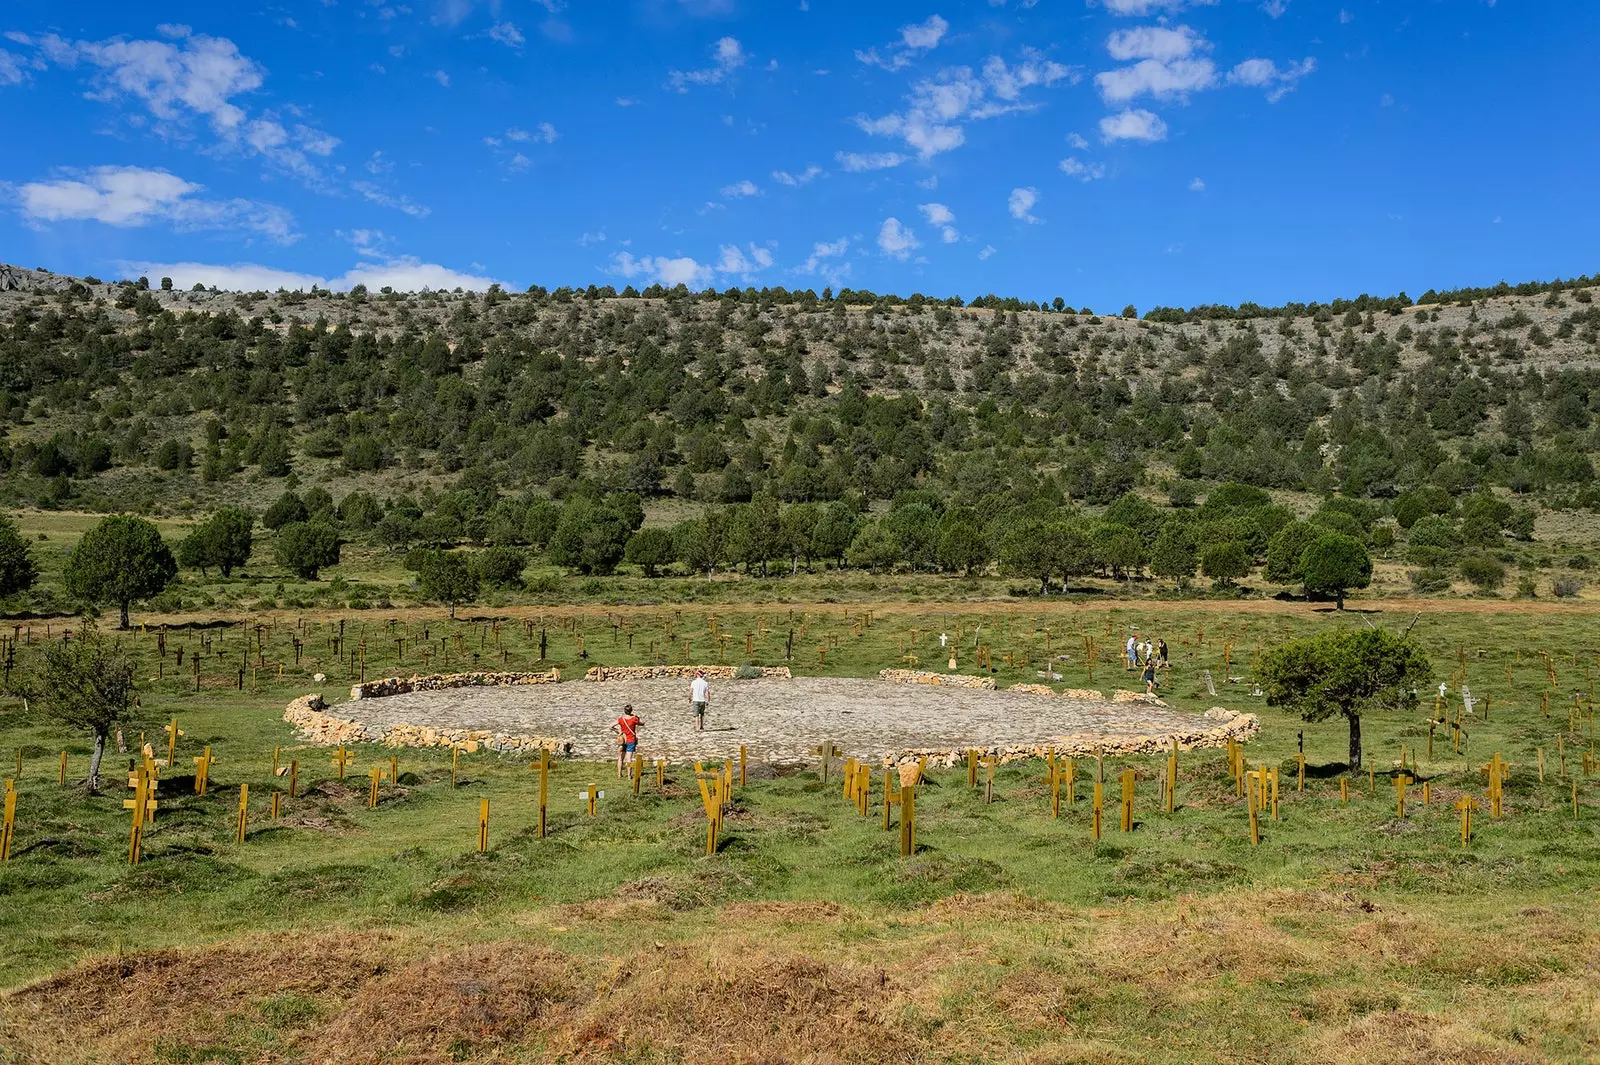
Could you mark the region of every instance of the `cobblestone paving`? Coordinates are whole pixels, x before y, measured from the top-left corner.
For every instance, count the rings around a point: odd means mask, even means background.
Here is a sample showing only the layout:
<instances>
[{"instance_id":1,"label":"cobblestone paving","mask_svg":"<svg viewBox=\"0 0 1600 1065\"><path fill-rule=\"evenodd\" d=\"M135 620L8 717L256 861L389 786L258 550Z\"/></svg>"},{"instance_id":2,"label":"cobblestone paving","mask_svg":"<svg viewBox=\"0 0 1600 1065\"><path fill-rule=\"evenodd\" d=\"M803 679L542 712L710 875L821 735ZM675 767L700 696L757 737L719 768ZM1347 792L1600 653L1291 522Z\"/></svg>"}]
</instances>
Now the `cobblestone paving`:
<instances>
[{"instance_id":1,"label":"cobblestone paving","mask_svg":"<svg viewBox=\"0 0 1600 1065\"><path fill-rule=\"evenodd\" d=\"M348 704L330 709L372 723L486 729L514 734L557 736L572 739L574 758L610 758L617 743L609 728L627 702L642 717L641 748L647 757L677 760L735 756L743 743L754 761L801 762L825 739L852 755L874 757L909 748L955 749L1045 743L1065 734L1160 735L1201 725L1201 715L1142 704L1083 701L1010 692L895 684L863 679L797 678L790 680L713 681L706 731L695 733L685 680L654 680L464 689L414 693Z\"/></svg>"}]
</instances>

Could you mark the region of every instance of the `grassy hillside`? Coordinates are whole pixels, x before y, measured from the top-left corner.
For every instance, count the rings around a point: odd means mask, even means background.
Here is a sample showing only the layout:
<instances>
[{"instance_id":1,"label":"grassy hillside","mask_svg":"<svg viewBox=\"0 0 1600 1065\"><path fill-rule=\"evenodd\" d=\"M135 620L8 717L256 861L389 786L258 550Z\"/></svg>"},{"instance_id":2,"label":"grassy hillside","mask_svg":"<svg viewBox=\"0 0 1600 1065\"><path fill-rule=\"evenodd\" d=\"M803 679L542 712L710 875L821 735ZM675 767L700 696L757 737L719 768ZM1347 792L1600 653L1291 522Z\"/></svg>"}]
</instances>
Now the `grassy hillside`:
<instances>
[{"instance_id":1,"label":"grassy hillside","mask_svg":"<svg viewBox=\"0 0 1600 1065\"><path fill-rule=\"evenodd\" d=\"M329 523L345 539L350 579L395 574L386 598L416 593L400 561L410 547L509 546L530 558L531 601L571 595L574 572L585 596L654 597L650 582L589 584L612 573L775 574L845 565L870 586L890 572L917 586L946 573L1001 594L1034 586L1143 592L1215 576L1220 589L1298 589L1299 576L1268 566L1272 539L1294 520L1360 540L1374 560L1376 593L1580 595L1593 552L1600 323L1590 280L1482 290L1275 308L1201 308L1113 318L986 297L980 304L768 289L707 293L597 289L474 294L176 292L9 269L0 299L0 501L16 508L197 518L224 504L243 505L268 527L250 567L278 587L268 533L286 518ZM55 519L28 515L28 529L54 536ZM669 531L628 553L639 527ZM64 609L60 594L39 593L33 609ZM272 597L328 600L317 586ZM687 581L669 594L707 594L705 582ZM953 576L940 594L967 595ZM500 597L523 597L514 579Z\"/></svg>"},{"instance_id":2,"label":"grassy hillside","mask_svg":"<svg viewBox=\"0 0 1600 1065\"><path fill-rule=\"evenodd\" d=\"M1368 622L1290 605L1269 612L1183 606L1001 613L883 608L859 639L835 611L810 611L815 637L840 636L823 672L858 676L898 662L912 631L991 630L1002 682L1035 678L998 660L1000 651L1040 651L1048 628L1059 645L1134 624L1169 637L1175 658L1170 700L1192 710L1217 702L1263 715L1248 763L1278 768L1284 785L1280 815L1255 848L1220 751L1185 753L1174 814L1156 808L1157 758L1111 758L1105 776L1136 770L1136 829L1090 838L1087 779L1054 821L1039 761L1001 766L991 805L955 770L936 770L918 795L918 854L902 861L878 811L864 820L811 770L756 773L737 797L718 855L704 857L704 819L686 766L635 798L601 766L559 762L551 789L551 837L531 831L537 784L522 761L482 752L463 756L456 787L440 752L399 751L402 775L368 811L365 772L392 752L361 747L348 782L338 782L327 749L303 746L278 713L322 669L343 681L314 621L307 660L279 686L265 670L257 694L227 684L239 629L173 629L168 646L210 633L225 644L200 693L157 669L154 634L135 635L150 728L175 715L184 729L180 765L209 744L218 760L205 798L182 770L166 781L142 865L129 869L120 790L96 799L55 783L60 749L80 776L87 744L16 701L0 701L0 749L22 751L17 844L0 881L0 1044L17 1062L403 1060L676 1062L725 1055L733 1060L1054 1061L1238 1061L1291 1052L1315 1059L1579 1062L1600 1054L1593 966L1600 793L1579 763L1593 720L1571 721L1560 693L1585 686L1599 633L1589 611L1549 610L1533 619L1427 609L1414 630L1454 691L1461 668L1480 701L1459 756L1443 733L1428 758L1424 722L1376 714L1364 726L1376 773L1349 778L1350 802L1340 802L1344 732L1339 722L1310 727L1253 699L1247 673L1256 648L1286 636ZM604 611L563 611L588 633L587 661L553 611L551 659L568 668L643 660L611 637ZM1503 819L1480 813L1472 845L1461 846L1456 798L1484 794L1479 766L1497 752L1513 764ZM266 818L273 748L300 762L302 792L276 824ZM1413 785L1406 819L1397 818L1393 784L1403 743L1433 792L1428 808ZM367 624L372 672L400 667L368 615L347 616L351 636ZM1539 711L1549 678L1537 651L1561 647L1551 717ZM232 842L239 784L252 795L248 841ZM266 659L286 658L292 614L267 634ZM640 648L671 612L631 612ZM490 850L475 854L478 802L491 800ZM1226 648L1239 681L1210 697L1201 670L1222 678ZM575 793L592 780L608 790L592 820ZM718 612L726 632L755 628L758 612ZM1075 654L1058 686L1086 686L1086 666ZM533 654L518 626L503 635L516 661ZM1294 786L1299 733L1309 760L1305 793ZM684 610L677 631L704 632L707 615ZM439 634L453 627L438 613L408 619ZM1102 663L1095 686L1118 686L1123 672ZM756 659L781 658L781 642L766 641Z\"/></svg>"}]
</instances>

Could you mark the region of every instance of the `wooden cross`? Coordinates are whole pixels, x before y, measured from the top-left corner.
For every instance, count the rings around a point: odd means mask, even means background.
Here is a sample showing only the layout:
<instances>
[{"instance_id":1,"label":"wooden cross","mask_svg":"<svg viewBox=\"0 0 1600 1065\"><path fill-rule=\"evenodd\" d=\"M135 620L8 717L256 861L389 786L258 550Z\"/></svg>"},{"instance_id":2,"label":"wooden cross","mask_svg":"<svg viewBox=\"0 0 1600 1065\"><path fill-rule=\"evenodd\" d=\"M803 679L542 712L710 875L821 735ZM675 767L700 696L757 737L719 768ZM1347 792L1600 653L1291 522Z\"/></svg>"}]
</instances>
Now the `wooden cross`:
<instances>
[{"instance_id":1,"label":"wooden cross","mask_svg":"<svg viewBox=\"0 0 1600 1065\"><path fill-rule=\"evenodd\" d=\"M9 860L14 831L14 827L17 798L14 781L8 780L5 787L3 808L0 808L0 861Z\"/></svg>"},{"instance_id":2,"label":"wooden cross","mask_svg":"<svg viewBox=\"0 0 1600 1065\"><path fill-rule=\"evenodd\" d=\"M330 763L337 767L339 780L344 780L347 765L354 760L353 756L342 743L332 758Z\"/></svg>"},{"instance_id":3,"label":"wooden cross","mask_svg":"<svg viewBox=\"0 0 1600 1065\"><path fill-rule=\"evenodd\" d=\"M1412 782L1410 777L1402 771L1393 779L1397 794L1397 818L1404 819L1406 815L1405 808L1405 797L1407 786Z\"/></svg>"},{"instance_id":4,"label":"wooden cross","mask_svg":"<svg viewBox=\"0 0 1600 1065\"><path fill-rule=\"evenodd\" d=\"M1121 831L1130 833L1133 829L1133 809L1136 775L1134 770L1126 769L1120 774L1121 790Z\"/></svg>"},{"instance_id":5,"label":"wooden cross","mask_svg":"<svg viewBox=\"0 0 1600 1065\"><path fill-rule=\"evenodd\" d=\"M540 775L539 792L537 836L541 839L545 838L547 831L547 810L549 783L549 771L550 767L549 758L550 753L548 748L540 748L540 758L531 764L530 768L538 770Z\"/></svg>"},{"instance_id":6,"label":"wooden cross","mask_svg":"<svg viewBox=\"0 0 1600 1065\"><path fill-rule=\"evenodd\" d=\"M236 841L241 844L245 842L246 833L249 786L245 783L241 785L236 827Z\"/></svg>"},{"instance_id":7,"label":"wooden cross","mask_svg":"<svg viewBox=\"0 0 1600 1065\"><path fill-rule=\"evenodd\" d=\"M831 759L842 754L838 747L829 740L818 747L813 749L813 753L820 755L822 783L826 783L828 777L829 763Z\"/></svg>"},{"instance_id":8,"label":"wooden cross","mask_svg":"<svg viewBox=\"0 0 1600 1065\"><path fill-rule=\"evenodd\" d=\"M489 830L489 801L486 797L480 801L478 836L478 853L486 853L488 848Z\"/></svg>"},{"instance_id":9,"label":"wooden cross","mask_svg":"<svg viewBox=\"0 0 1600 1065\"><path fill-rule=\"evenodd\" d=\"M596 814L597 806L597 800L599 795L599 791L597 783L591 781L584 790L583 795L586 805L587 815L593 818Z\"/></svg>"},{"instance_id":10,"label":"wooden cross","mask_svg":"<svg viewBox=\"0 0 1600 1065\"><path fill-rule=\"evenodd\" d=\"M162 730L167 733L169 740L169 752L167 764L170 768L175 765L175 747L178 738L186 733L178 727L176 716Z\"/></svg>"},{"instance_id":11,"label":"wooden cross","mask_svg":"<svg viewBox=\"0 0 1600 1065\"><path fill-rule=\"evenodd\" d=\"M1103 783L1098 780L1093 784L1092 807L1092 838L1096 841L1100 841L1102 834L1103 800Z\"/></svg>"},{"instance_id":12,"label":"wooden cross","mask_svg":"<svg viewBox=\"0 0 1600 1065\"><path fill-rule=\"evenodd\" d=\"M1456 802L1455 807L1461 814L1461 839L1464 847L1470 843L1472 832L1472 811L1478 808L1479 804L1473 796L1464 796Z\"/></svg>"},{"instance_id":13,"label":"wooden cross","mask_svg":"<svg viewBox=\"0 0 1600 1065\"><path fill-rule=\"evenodd\" d=\"M901 784L899 803L900 809L900 852L903 857L913 856L915 848L915 786Z\"/></svg>"},{"instance_id":14,"label":"wooden cross","mask_svg":"<svg viewBox=\"0 0 1600 1065\"><path fill-rule=\"evenodd\" d=\"M1171 748L1169 753L1167 771L1166 808L1168 813L1173 813L1175 809L1175 793L1178 776L1178 765L1179 743L1178 737L1173 736L1171 740Z\"/></svg>"},{"instance_id":15,"label":"wooden cross","mask_svg":"<svg viewBox=\"0 0 1600 1065\"><path fill-rule=\"evenodd\" d=\"M194 785L195 794L204 796L207 792L209 772L214 760L209 746L204 749L204 754L193 759L196 764L196 771Z\"/></svg>"},{"instance_id":16,"label":"wooden cross","mask_svg":"<svg viewBox=\"0 0 1600 1065\"><path fill-rule=\"evenodd\" d=\"M368 797L368 809L376 809L379 797L379 786L384 774L382 766L375 766L368 772L370 783Z\"/></svg>"},{"instance_id":17,"label":"wooden cross","mask_svg":"<svg viewBox=\"0 0 1600 1065\"><path fill-rule=\"evenodd\" d=\"M279 819L281 812L281 801L282 793L278 791L274 790L271 795L269 817L272 821Z\"/></svg>"}]
</instances>

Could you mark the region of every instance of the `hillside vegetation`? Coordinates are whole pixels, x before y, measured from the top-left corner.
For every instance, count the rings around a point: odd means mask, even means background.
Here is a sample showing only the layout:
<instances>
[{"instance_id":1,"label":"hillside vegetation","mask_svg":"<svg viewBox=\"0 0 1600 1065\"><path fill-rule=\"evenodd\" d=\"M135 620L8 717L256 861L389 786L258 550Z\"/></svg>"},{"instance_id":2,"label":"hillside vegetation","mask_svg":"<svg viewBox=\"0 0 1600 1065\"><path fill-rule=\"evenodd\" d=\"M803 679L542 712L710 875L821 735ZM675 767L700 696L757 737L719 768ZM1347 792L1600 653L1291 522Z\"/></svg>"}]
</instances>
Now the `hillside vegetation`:
<instances>
[{"instance_id":1,"label":"hillside vegetation","mask_svg":"<svg viewBox=\"0 0 1600 1065\"><path fill-rule=\"evenodd\" d=\"M498 546L501 556L479 562L478 582L517 587L531 557L576 574L710 574L736 567L762 576L832 565L875 572L1002 574L1017 593L1109 582L1126 590L1153 576L1180 588L1201 575L1225 593L1246 579L1332 596L1372 580L1305 581L1305 549L1332 534L1356 541L1379 583L1416 592L1515 587L1520 595L1578 594L1590 547L1585 513L1600 505L1592 457L1600 430L1600 315L1589 278L1564 282L1280 307L1208 307L1103 317L1055 301L902 299L857 292L564 289L482 293L176 292L144 280L114 284L5 267L0 272L0 504L192 518L235 504L270 531L288 526L297 545L323 525L344 545L391 552L417 574L456 546Z\"/></svg>"}]
</instances>

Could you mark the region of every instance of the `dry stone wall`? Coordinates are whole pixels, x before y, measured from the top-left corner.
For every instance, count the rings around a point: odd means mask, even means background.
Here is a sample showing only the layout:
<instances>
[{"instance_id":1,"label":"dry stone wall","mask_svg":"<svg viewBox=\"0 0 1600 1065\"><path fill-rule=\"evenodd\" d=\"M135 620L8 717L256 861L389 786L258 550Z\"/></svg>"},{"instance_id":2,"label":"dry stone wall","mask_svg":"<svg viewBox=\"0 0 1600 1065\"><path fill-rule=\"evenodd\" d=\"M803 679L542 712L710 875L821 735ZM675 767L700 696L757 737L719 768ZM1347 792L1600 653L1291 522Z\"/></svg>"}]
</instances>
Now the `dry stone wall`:
<instances>
[{"instance_id":1,"label":"dry stone wall","mask_svg":"<svg viewBox=\"0 0 1600 1065\"><path fill-rule=\"evenodd\" d=\"M584 681L593 682L690 678L703 671L708 679L734 679L740 667L724 665L704 666L669 666L592 667L585 672ZM792 675L788 666L760 667L760 676L764 679L791 679Z\"/></svg>"},{"instance_id":2,"label":"dry stone wall","mask_svg":"<svg viewBox=\"0 0 1600 1065\"><path fill-rule=\"evenodd\" d=\"M562 680L559 668L543 672L472 672L455 674L385 678L352 686L350 700L383 697L421 691L442 690L461 687L500 686L558 683Z\"/></svg>"},{"instance_id":3,"label":"dry stone wall","mask_svg":"<svg viewBox=\"0 0 1600 1065\"><path fill-rule=\"evenodd\" d=\"M1048 743L976 748L982 757L997 756L1001 762L1045 758L1052 749L1060 757L1088 757L1099 755L1159 754L1168 751L1175 737L1181 751L1225 746L1229 739L1244 742L1259 733L1259 720L1256 715L1215 707L1205 712L1202 724L1193 729L1149 735L1108 736L1097 733L1083 733L1058 736ZM925 748L909 748L888 753L882 761L885 766L914 764L925 757L930 766L949 767L964 763L967 748L952 750Z\"/></svg>"},{"instance_id":4,"label":"dry stone wall","mask_svg":"<svg viewBox=\"0 0 1600 1065\"><path fill-rule=\"evenodd\" d=\"M534 737L481 730L438 728L400 724L381 727L329 713L320 693L296 698L286 707L283 717L311 742L327 746L372 743L393 747L458 747L470 753L482 749L505 753L525 753L545 749L562 754L570 753L571 740L555 737Z\"/></svg>"},{"instance_id":5,"label":"dry stone wall","mask_svg":"<svg viewBox=\"0 0 1600 1065\"><path fill-rule=\"evenodd\" d=\"M933 686L954 687L989 690L996 690L996 683L992 677L981 677L957 674L944 674L928 671L889 668L879 671L878 678L891 683L908 684L921 684Z\"/></svg>"}]
</instances>

